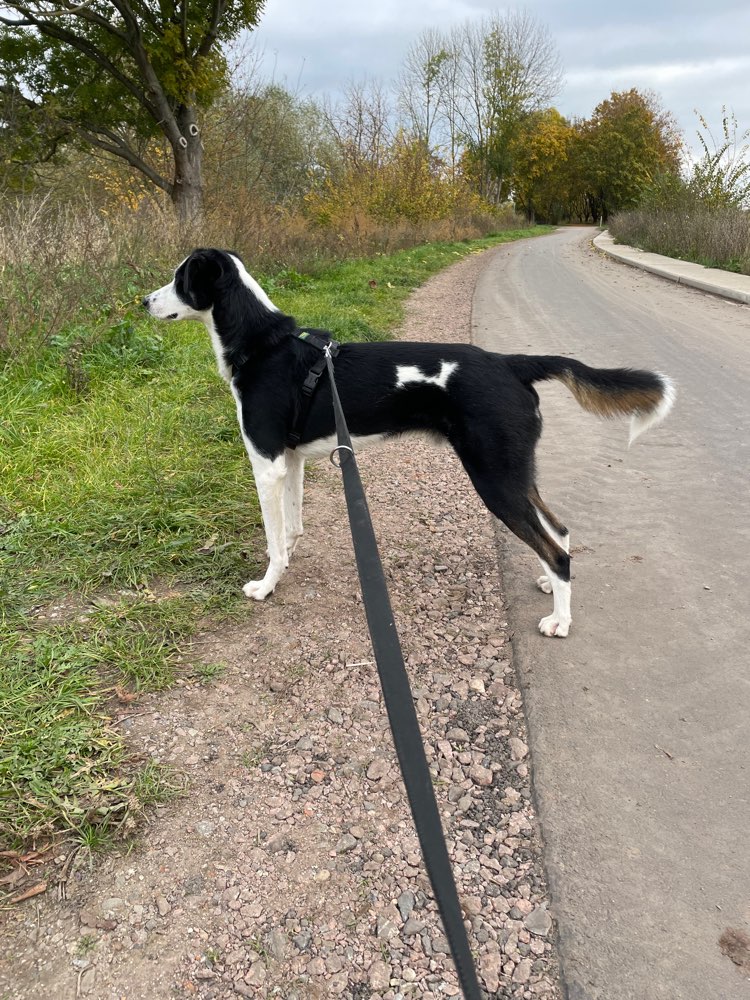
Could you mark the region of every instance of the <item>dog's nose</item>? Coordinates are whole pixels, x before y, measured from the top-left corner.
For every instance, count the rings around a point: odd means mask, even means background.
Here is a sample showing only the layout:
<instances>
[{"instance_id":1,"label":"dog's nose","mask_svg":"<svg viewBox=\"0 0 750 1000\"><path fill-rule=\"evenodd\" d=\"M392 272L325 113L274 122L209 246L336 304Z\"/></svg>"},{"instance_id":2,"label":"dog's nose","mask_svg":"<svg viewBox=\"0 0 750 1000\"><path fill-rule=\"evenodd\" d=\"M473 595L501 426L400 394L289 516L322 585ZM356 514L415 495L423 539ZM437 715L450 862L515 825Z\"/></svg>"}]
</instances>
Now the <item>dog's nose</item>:
<instances>
[{"instance_id":1,"label":"dog's nose","mask_svg":"<svg viewBox=\"0 0 750 1000\"><path fill-rule=\"evenodd\" d=\"M144 308L148 309L149 301L149 296L145 296L142 300L141 304Z\"/></svg>"}]
</instances>

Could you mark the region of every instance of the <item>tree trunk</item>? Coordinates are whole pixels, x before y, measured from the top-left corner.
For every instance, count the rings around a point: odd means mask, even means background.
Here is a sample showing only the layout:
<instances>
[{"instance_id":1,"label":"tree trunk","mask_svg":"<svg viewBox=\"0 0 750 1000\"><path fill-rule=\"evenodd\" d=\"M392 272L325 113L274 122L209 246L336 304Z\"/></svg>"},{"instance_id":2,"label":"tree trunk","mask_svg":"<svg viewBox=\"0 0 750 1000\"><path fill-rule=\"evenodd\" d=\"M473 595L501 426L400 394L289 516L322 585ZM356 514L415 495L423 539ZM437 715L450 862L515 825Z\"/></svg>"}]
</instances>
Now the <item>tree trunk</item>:
<instances>
[{"instance_id":1,"label":"tree trunk","mask_svg":"<svg viewBox=\"0 0 750 1000\"><path fill-rule=\"evenodd\" d=\"M196 122L193 108L179 106L175 116L180 129L181 137L180 142L173 147L175 162L175 175L172 190L172 200L181 223L195 223L201 221L203 210L202 160L203 151L200 132Z\"/></svg>"}]
</instances>

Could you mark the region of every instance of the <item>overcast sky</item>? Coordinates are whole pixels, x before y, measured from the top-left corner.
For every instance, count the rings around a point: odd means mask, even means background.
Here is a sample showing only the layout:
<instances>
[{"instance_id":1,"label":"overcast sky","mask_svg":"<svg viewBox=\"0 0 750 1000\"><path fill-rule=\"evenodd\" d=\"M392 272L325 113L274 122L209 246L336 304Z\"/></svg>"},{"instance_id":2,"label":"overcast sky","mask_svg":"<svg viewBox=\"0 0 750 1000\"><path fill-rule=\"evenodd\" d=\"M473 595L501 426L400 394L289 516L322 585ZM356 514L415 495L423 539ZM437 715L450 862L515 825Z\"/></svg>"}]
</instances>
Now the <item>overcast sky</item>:
<instances>
[{"instance_id":1,"label":"overcast sky","mask_svg":"<svg viewBox=\"0 0 750 1000\"><path fill-rule=\"evenodd\" d=\"M615 89L654 89L661 97L663 106L674 113L689 145L694 147L697 122L694 109L700 110L719 138L722 104L735 112L741 129L750 128L750 3L730 0L665 2L638 0L611 4L598 0L572 0L566 3L543 0L524 8L549 29L558 46L564 67L564 86L554 105L566 116L588 117L596 105ZM380 0L370 3L353 0L266 0L266 8L255 34L255 43L264 53L263 69L291 88L307 96L334 95L350 80L370 76L388 83L395 80L408 47L426 27L445 29L470 19L478 19L501 8L483 0Z\"/></svg>"}]
</instances>

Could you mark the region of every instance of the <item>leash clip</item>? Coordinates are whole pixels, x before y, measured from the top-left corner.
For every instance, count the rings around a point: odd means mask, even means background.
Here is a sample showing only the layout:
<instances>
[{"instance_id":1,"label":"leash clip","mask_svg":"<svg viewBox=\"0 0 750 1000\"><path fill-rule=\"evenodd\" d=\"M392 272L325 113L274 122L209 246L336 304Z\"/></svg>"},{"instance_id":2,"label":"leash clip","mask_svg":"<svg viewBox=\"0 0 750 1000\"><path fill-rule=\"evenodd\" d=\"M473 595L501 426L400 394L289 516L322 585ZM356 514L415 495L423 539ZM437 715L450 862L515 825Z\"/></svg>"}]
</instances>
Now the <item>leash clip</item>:
<instances>
[{"instance_id":1,"label":"leash clip","mask_svg":"<svg viewBox=\"0 0 750 1000\"><path fill-rule=\"evenodd\" d=\"M345 451L349 452L354 457L354 452L352 448L348 446L344 445L339 445L332 450L329 457L331 462L336 468L341 469L341 460L337 461L334 460L334 456L340 451Z\"/></svg>"}]
</instances>

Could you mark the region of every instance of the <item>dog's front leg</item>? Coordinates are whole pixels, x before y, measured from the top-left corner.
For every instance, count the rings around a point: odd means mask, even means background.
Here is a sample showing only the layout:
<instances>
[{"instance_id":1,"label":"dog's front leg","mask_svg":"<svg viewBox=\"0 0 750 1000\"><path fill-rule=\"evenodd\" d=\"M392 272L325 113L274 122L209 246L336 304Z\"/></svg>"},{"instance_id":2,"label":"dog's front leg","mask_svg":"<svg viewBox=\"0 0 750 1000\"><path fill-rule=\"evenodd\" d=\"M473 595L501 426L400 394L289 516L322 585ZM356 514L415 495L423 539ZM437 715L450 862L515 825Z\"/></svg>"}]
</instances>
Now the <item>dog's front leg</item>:
<instances>
[{"instance_id":1,"label":"dog's front leg","mask_svg":"<svg viewBox=\"0 0 750 1000\"><path fill-rule=\"evenodd\" d=\"M304 458L297 452L291 449L286 452L287 472L285 483L284 498L287 557L290 559L303 532L302 510L304 487Z\"/></svg>"},{"instance_id":2,"label":"dog's front leg","mask_svg":"<svg viewBox=\"0 0 750 1000\"><path fill-rule=\"evenodd\" d=\"M272 460L251 452L250 456L265 528L269 560L269 564L265 575L261 581L250 581L242 587L245 595L256 600L262 600L272 593L288 564L284 502L285 482L287 474L286 461L283 453Z\"/></svg>"}]
</instances>

